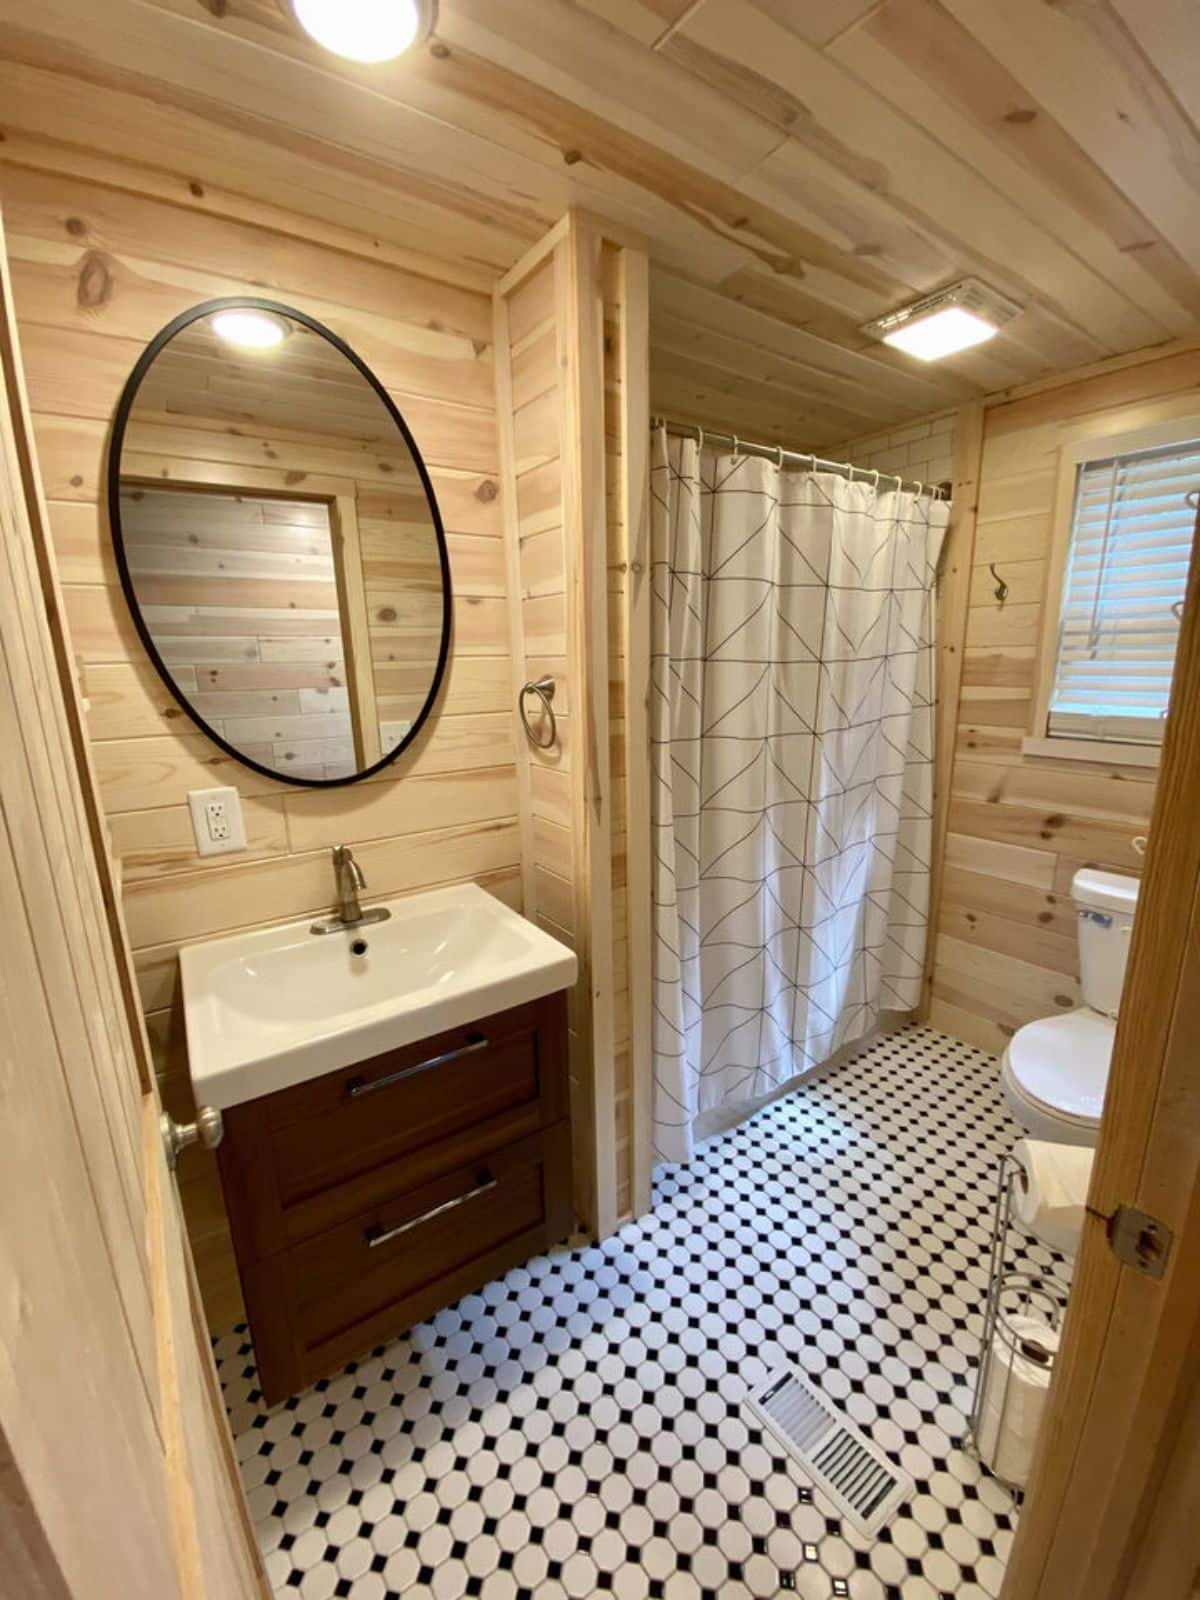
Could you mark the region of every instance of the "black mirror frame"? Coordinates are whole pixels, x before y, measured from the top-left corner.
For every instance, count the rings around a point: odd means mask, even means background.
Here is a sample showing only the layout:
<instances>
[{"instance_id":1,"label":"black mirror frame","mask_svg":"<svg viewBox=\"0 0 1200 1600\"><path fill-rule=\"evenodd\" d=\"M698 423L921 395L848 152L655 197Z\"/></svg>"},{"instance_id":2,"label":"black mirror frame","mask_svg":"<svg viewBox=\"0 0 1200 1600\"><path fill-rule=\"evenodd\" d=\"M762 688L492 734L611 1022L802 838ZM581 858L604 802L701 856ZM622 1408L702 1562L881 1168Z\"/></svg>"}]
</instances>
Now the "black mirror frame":
<instances>
[{"instance_id":1,"label":"black mirror frame","mask_svg":"<svg viewBox=\"0 0 1200 1600\"><path fill-rule=\"evenodd\" d=\"M154 667L180 707L207 738L242 765L269 778L295 787L316 789L342 787L376 775L411 746L432 711L445 677L451 637L452 601L451 574L445 533L434 489L420 451L405 420L377 378L355 351L321 322L296 308L264 298L240 295L207 300L178 315L155 335L137 360L119 398L109 438L107 473L107 504L112 545L125 600L136 629ZM411 454L427 498L437 542L443 589L443 615L438 657L428 695L404 739L376 763L348 777L327 779L293 777L250 759L220 735L200 716L177 686L144 621L125 553L120 510L120 461L128 421L139 387L156 357L177 333L199 320L225 309L255 309L294 320L329 341L368 382L398 429Z\"/></svg>"}]
</instances>

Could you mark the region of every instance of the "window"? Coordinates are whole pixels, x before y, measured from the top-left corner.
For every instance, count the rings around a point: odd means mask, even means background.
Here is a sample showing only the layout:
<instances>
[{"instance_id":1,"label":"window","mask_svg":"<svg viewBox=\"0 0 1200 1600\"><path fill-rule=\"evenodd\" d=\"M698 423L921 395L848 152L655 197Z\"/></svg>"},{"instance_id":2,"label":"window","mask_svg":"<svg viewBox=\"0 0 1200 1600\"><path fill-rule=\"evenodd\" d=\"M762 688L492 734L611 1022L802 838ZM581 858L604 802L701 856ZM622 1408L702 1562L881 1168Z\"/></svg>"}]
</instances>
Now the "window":
<instances>
[{"instance_id":1,"label":"window","mask_svg":"<svg viewBox=\"0 0 1200 1600\"><path fill-rule=\"evenodd\" d=\"M1038 732L1052 741L1082 740L1150 747L1160 745L1168 701L1196 516L1195 502L1186 497L1200 488L1200 419L1193 418L1117 438L1091 439L1067 453L1062 468L1073 475L1063 487L1069 494L1069 521L1056 630L1048 635Z\"/></svg>"}]
</instances>

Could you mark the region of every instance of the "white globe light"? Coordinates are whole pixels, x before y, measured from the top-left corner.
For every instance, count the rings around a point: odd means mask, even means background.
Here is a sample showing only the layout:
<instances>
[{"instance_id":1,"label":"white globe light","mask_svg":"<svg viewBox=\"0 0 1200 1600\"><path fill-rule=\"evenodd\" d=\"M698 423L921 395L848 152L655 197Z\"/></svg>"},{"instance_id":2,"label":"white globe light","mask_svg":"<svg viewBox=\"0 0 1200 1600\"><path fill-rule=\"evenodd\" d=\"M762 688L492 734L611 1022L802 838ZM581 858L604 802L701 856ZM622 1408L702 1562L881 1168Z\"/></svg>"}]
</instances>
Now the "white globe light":
<instances>
[{"instance_id":1,"label":"white globe light","mask_svg":"<svg viewBox=\"0 0 1200 1600\"><path fill-rule=\"evenodd\" d=\"M242 348L263 350L279 345L285 337L288 330L279 318L253 309L230 309L214 314L212 318L213 329L221 339Z\"/></svg>"},{"instance_id":2,"label":"white globe light","mask_svg":"<svg viewBox=\"0 0 1200 1600\"><path fill-rule=\"evenodd\" d=\"M294 12L302 27L320 44L332 52L348 59L366 63L382 62L401 55L412 46L422 29L423 7L415 0L292 0Z\"/></svg>"}]
</instances>

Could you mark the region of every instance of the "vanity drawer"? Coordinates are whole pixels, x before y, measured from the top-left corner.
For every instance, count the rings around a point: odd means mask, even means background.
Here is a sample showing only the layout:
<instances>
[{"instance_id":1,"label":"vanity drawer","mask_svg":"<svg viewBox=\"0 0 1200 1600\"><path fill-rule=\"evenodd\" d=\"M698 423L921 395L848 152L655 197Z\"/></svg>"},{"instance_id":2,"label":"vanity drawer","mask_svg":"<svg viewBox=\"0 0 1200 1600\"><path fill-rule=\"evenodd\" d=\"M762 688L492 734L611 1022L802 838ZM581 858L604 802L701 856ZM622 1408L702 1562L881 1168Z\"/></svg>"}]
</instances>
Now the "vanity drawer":
<instances>
[{"instance_id":1,"label":"vanity drawer","mask_svg":"<svg viewBox=\"0 0 1200 1600\"><path fill-rule=\"evenodd\" d=\"M373 1206L483 1159L489 1153L565 1117L565 1020L563 996L555 995L431 1037L241 1107L229 1112L221 1162L227 1185L237 1183L242 1203L231 1206L239 1259L255 1259L324 1232Z\"/></svg>"},{"instance_id":2,"label":"vanity drawer","mask_svg":"<svg viewBox=\"0 0 1200 1600\"><path fill-rule=\"evenodd\" d=\"M569 1126L564 1122L491 1153L486 1161L465 1165L371 1208L246 1274L247 1301L254 1324L263 1393L270 1404L423 1318L569 1233L571 1227Z\"/></svg>"},{"instance_id":3,"label":"vanity drawer","mask_svg":"<svg viewBox=\"0 0 1200 1600\"><path fill-rule=\"evenodd\" d=\"M535 1034L562 1005L562 996L554 995L545 1000L529 1002L379 1054L265 1097L258 1103L265 1108L267 1122L274 1131L297 1129L332 1116L359 1116L364 1128L380 1118L395 1117L403 1110L431 1115L453 1089L469 1091L472 1097L489 1082L492 1053L509 1045L523 1045L531 1052ZM458 1115L468 1114L475 1104L473 1099L459 1105Z\"/></svg>"}]
</instances>

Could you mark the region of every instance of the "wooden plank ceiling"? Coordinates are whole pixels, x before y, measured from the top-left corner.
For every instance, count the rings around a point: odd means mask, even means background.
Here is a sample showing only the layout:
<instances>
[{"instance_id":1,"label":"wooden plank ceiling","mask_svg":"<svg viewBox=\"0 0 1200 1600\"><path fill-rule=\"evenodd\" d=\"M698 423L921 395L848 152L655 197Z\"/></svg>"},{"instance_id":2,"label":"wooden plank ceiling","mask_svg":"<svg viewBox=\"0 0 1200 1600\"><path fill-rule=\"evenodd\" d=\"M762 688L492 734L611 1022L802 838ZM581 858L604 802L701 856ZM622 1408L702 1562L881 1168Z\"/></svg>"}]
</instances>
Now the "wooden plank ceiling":
<instances>
[{"instance_id":1,"label":"wooden plank ceiling","mask_svg":"<svg viewBox=\"0 0 1200 1600\"><path fill-rule=\"evenodd\" d=\"M574 202L647 235L653 259L653 404L673 415L796 445L822 447L1051 372L1195 332L1200 318L1200 65L1193 0L586 0L441 0L436 36L410 58L370 69L335 60L299 33L285 0L106 0L0 0L0 155L35 165L37 138L75 145L91 159L130 155L193 187L211 185L371 236L389 253L453 255L465 281L489 281ZM965 274L977 274L1024 305L1023 313L988 347L929 367L865 340L861 322Z\"/></svg>"}]
</instances>

